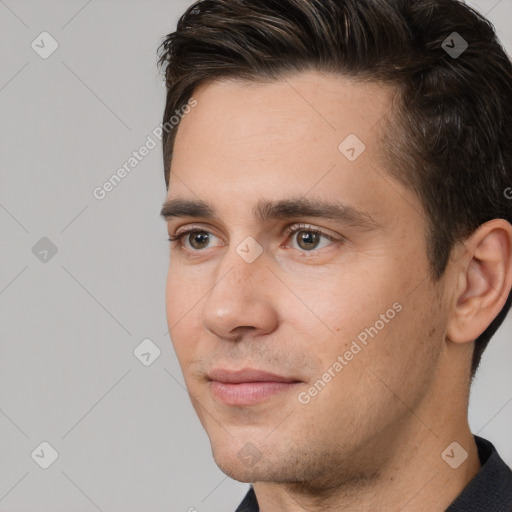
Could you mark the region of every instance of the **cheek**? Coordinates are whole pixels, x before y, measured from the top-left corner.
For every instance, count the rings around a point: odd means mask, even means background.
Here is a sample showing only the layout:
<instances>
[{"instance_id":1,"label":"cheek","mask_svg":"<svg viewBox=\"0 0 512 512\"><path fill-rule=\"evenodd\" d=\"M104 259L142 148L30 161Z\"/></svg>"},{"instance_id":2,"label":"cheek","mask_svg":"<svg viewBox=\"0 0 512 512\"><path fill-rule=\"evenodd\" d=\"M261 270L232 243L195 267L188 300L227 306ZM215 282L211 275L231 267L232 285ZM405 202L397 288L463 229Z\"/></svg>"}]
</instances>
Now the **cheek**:
<instances>
[{"instance_id":1,"label":"cheek","mask_svg":"<svg viewBox=\"0 0 512 512\"><path fill-rule=\"evenodd\" d=\"M433 380L437 363L442 353L443 337L443 319L439 316L438 307L427 286L421 286L412 293L403 292L399 300L402 309L372 343L369 353L368 363L370 367L372 380L377 384L386 389L390 396L397 395L403 403L412 408L428 389Z\"/></svg>"},{"instance_id":2,"label":"cheek","mask_svg":"<svg viewBox=\"0 0 512 512\"><path fill-rule=\"evenodd\" d=\"M363 272L338 272L332 273L320 281L299 277L287 280L290 288L295 293L282 295L287 302L282 305L282 312L297 329L316 339L315 344L315 351L329 355L343 351L346 345L350 345L351 340L366 328L375 323L381 313L385 313L393 304L393 294L389 293L390 287L387 283L380 283Z\"/></svg>"},{"instance_id":3,"label":"cheek","mask_svg":"<svg viewBox=\"0 0 512 512\"><path fill-rule=\"evenodd\" d=\"M179 272L175 272L170 266L167 276L166 287L166 309L167 323L172 344L179 360L181 364L186 364L185 358L192 352L194 345L194 340L198 340L198 335L193 333L199 321L198 315L201 292L191 281L180 276Z\"/></svg>"},{"instance_id":4,"label":"cheek","mask_svg":"<svg viewBox=\"0 0 512 512\"><path fill-rule=\"evenodd\" d=\"M431 350L423 344L421 336L425 323L430 322L426 307L430 300L420 288L414 293L410 293L413 287L408 285L411 276L395 268L361 269L340 273L320 282L312 282L306 279L289 281L290 287L300 299L280 306L303 344L302 351L320 360L317 370L321 373L330 370L338 375L331 390L343 388L357 394L361 391L361 404L367 398L365 389L373 389L377 397L386 392L370 369L394 387L402 387L404 377L422 361L432 366ZM333 367L339 356L343 357L343 370L336 371ZM333 400L346 401L345 394L338 394Z\"/></svg>"},{"instance_id":5,"label":"cheek","mask_svg":"<svg viewBox=\"0 0 512 512\"><path fill-rule=\"evenodd\" d=\"M207 290L204 283L204 279L197 277L191 272L171 260L167 273L166 288L166 310L169 327L171 327L179 323L187 322L187 317L199 307L199 303Z\"/></svg>"},{"instance_id":6,"label":"cheek","mask_svg":"<svg viewBox=\"0 0 512 512\"><path fill-rule=\"evenodd\" d=\"M183 288L183 284L180 280L176 278L176 274L169 265L166 284L166 311L169 329L177 322L180 317L180 310L181 308L180 303L183 307L183 301L182 296L186 297L186 293Z\"/></svg>"}]
</instances>

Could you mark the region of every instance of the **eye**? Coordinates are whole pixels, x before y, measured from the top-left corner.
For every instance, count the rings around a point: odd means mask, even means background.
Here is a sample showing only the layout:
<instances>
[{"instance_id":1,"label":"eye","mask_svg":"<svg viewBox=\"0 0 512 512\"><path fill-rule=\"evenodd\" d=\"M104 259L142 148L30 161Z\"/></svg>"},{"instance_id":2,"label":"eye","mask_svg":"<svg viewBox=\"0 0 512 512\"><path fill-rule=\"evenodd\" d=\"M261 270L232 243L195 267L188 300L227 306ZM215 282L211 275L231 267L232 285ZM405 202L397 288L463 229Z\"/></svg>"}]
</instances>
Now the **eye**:
<instances>
[{"instance_id":1,"label":"eye","mask_svg":"<svg viewBox=\"0 0 512 512\"><path fill-rule=\"evenodd\" d=\"M334 241L341 241L341 239L331 235L317 228L304 224L290 226L285 231L286 238L291 238L298 243L295 247L292 244L292 248L305 252L310 252L316 249L321 249L329 245ZM169 237L170 242L191 252L199 252L210 247L210 242L217 237L207 230L192 227Z\"/></svg>"},{"instance_id":2,"label":"eye","mask_svg":"<svg viewBox=\"0 0 512 512\"><path fill-rule=\"evenodd\" d=\"M285 235L292 236L292 240L297 241L297 247L292 247L304 251L309 252L313 250L323 248L333 241L337 241L338 239L317 228L303 224L290 226L285 232ZM321 245L322 238L326 243Z\"/></svg>"},{"instance_id":3,"label":"eye","mask_svg":"<svg viewBox=\"0 0 512 512\"><path fill-rule=\"evenodd\" d=\"M203 229L191 228L173 236L169 236L169 241L174 244L177 243L182 247L190 251L197 252L208 248L208 245L212 238L218 238L210 232Z\"/></svg>"}]
</instances>

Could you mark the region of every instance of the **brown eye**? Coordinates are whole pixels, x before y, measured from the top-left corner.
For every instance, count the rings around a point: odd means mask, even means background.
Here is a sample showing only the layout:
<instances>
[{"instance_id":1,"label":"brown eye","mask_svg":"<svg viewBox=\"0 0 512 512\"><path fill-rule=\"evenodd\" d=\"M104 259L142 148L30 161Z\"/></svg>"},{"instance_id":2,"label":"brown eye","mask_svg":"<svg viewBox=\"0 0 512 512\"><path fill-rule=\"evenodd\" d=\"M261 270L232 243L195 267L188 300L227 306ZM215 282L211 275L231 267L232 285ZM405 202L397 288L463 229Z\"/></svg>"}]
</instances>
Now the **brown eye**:
<instances>
[{"instance_id":1,"label":"brown eye","mask_svg":"<svg viewBox=\"0 0 512 512\"><path fill-rule=\"evenodd\" d=\"M212 237L217 238L211 233L205 230L194 229L190 229L180 233L180 234L174 236L170 236L169 241L174 243L178 243L181 247L191 252L198 252L204 249L208 248L208 244L212 241Z\"/></svg>"},{"instance_id":2,"label":"brown eye","mask_svg":"<svg viewBox=\"0 0 512 512\"><path fill-rule=\"evenodd\" d=\"M205 231L196 231L188 234L187 239L191 246L195 250L199 250L203 249L208 245L209 239L209 233Z\"/></svg>"},{"instance_id":3,"label":"brown eye","mask_svg":"<svg viewBox=\"0 0 512 512\"><path fill-rule=\"evenodd\" d=\"M292 247L304 252L310 252L327 246L338 239L326 233L319 229L302 224L293 226L287 229L286 233L295 244L292 243ZM322 245L322 239L324 240Z\"/></svg>"},{"instance_id":4,"label":"brown eye","mask_svg":"<svg viewBox=\"0 0 512 512\"><path fill-rule=\"evenodd\" d=\"M298 244L300 248L305 250L309 250L317 248L321 238L320 234L310 231L300 231L296 233L296 239Z\"/></svg>"}]
</instances>

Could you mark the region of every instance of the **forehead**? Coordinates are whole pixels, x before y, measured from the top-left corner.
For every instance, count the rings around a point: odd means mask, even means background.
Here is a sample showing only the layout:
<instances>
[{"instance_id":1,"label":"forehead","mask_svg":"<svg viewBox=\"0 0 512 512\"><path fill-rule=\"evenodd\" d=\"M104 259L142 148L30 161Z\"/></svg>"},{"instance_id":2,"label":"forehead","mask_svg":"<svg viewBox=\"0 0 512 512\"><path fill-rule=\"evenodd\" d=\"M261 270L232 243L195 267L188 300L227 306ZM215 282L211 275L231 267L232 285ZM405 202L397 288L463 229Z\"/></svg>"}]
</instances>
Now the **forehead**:
<instances>
[{"instance_id":1,"label":"forehead","mask_svg":"<svg viewBox=\"0 0 512 512\"><path fill-rule=\"evenodd\" d=\"M203 84L193 92L198 104L181 122L176 139L175 152L179 152L183 138L187 143L207 139L212 145L239 144L248 154L251 148L270 147L274 152L281 143L284 151L287 145L299 142L311 142L323 140L329 143L343 140L343 137L351 133L369 141L370 131L377 126L390 109L395 90L391 87L369 82L364 83L347 77L316 72L294 74L271 82L255 82L226 79Z\"/></svg>"},{"instance_id":2,"label":"forehead","mask_svg":"<svg viewBox=\"0 0 512 512\"><path fill-rule=\"evenodd\" d=\"M268 83L226 80L204 84L195 90L193 96L197 101L197 106L181 120L176 138L170 178L169 197L211 198L212 194L242 204L250 197L279 199L283 197L298 196L313 192L320 197L341 200L340 193L362 204L382 200L383 190L370 190L372 181L381 180L375 173L379 156L380 127L391 108L394 92L393 88L372 83L362 83L348 78L316 72L293 75Z\"/></svg>"}]
</instances>

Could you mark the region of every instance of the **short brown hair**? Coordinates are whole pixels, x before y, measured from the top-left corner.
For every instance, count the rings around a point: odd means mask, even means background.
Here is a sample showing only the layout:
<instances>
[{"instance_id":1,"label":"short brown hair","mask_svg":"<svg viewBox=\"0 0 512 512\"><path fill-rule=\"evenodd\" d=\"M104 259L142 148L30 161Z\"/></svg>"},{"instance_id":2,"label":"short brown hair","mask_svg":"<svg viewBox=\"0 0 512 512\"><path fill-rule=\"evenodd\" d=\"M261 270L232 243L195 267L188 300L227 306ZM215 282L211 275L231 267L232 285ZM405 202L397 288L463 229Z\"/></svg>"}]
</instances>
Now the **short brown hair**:
<instances>
[{"instance_id":1,"label":"short brown hair","mask_svg":"<svg viewBox=\"0 0 512 512\"><path fill-rule=\"evenodd\" d=\"M179 20L176 31L167 35L159 49L159 64L165 71L167 94L163 123L168 123L174 112L185 104L199 85L222 78L233 78L251 81L269 81L281 79L288 73L316 70L394 85L399 93L399 109L391 115L390 123L397 125L392 138L383 131L384 155L390 174L417 193L427 218L427 243L431 277L437 281L444 274L454 243L463 240L482 224L494 218L503 218L512 223L512 201L504 191L512 185L512 66L490 22L462 2L454 0L200 0L191 6ZM510 293L503 308L475 343L471 372L474 376L485 348L510 308L512 297ZM164 174L168 189L176 129L163 133ZM465 40L469 47L460 55L449 54L447 48Z\"/></svg>"}]
</instances>

